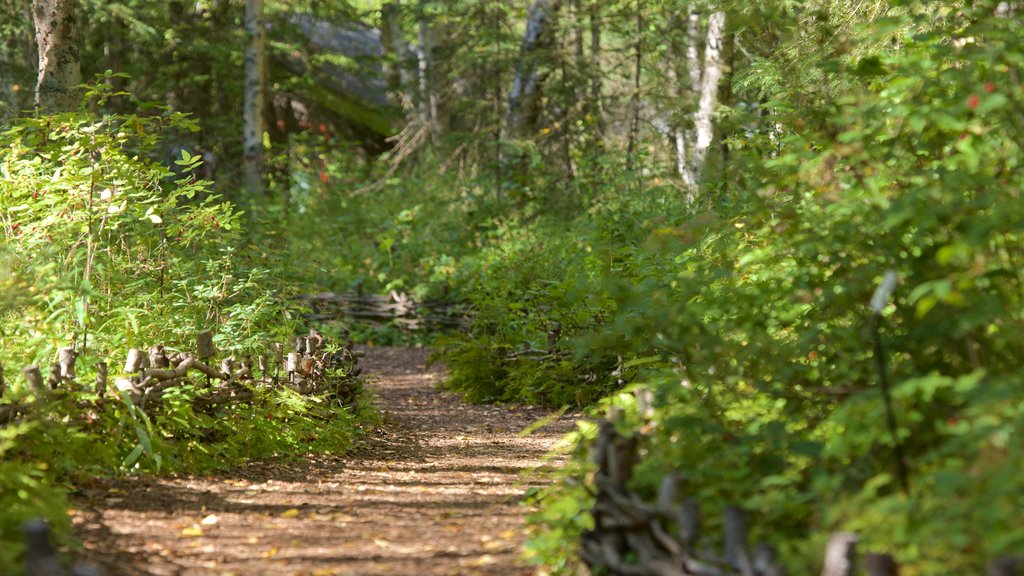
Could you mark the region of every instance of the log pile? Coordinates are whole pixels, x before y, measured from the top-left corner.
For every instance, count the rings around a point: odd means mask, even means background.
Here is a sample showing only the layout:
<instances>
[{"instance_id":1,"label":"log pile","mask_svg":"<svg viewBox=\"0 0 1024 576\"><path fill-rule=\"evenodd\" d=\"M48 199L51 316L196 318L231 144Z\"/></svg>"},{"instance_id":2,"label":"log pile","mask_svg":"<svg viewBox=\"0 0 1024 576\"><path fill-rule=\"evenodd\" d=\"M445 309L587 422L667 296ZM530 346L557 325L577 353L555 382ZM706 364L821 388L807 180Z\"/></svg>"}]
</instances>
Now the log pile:
<instances>
[{"instance_id":1,"label":"log pile","mask_svg":"<svg viewBox=\"0 0 1024 576\"><path fill-rule=\"evenodd\" d=\"M288 387L303 395L324 395L342 405L352 405L362 390L358 360L363 354L355 351L353 341L346 336L341 344L328 342L317 330L311 330L309 335L296 337L294 350L285 356L283 344L273 344L267 353L257 356L225 357L216 365L217 353L214 347L212 332L206 331L197 334L195 353L168 350L162 345L155 345L145 350L134 348L127 352L122 375L110 382L108 364L102 361L97 363L94 389L98 402L103 403L108 394L121 396L143 410L158 404L165 393L174 388L190 382L195 375L205 376L206 386L192 401L198 411L209 412L224 404L250 401L257 387ZM39 365L30 365L22 371L38 403L52 391L84 390L84 386L76 382L76 363L78 356L73 347L60 349L45 381ZM10 424L31 412L32 404L0 404L0 425ZM0 366L0 401L8 389Z\"/></svg>"},{"instance_id":2,"label":"log pile","mask_svg":"<svg viewBox=\"0 0 1024 576\"><path fill-rule=\"evenodd\" d=\"M367 324L373 326L394 325L408 331L427 331L457 328L463 324L465 317L464 309L460 304L444 299L436 299L417 301L405 294L392 291L386 295L373 295L360 292L340 294L336 293L324 293L303 297L313 311L310 320L344 319L356 323Z\"/></svg>"},{"instance_id":3,"label":"log pile","mask_svg":"<svg viewBox=\"0 0 1024 576\"><path fill-rule=\"evenodd\" d=\"M605 420L599 424L599 432L592 451L592 458L597 467L594 483L595 503L592 510L594 528L583 534L581 556L593 573L617 576L782 576L786 573L778 561L774 547L767 543L757 543L752 550L748 547L748 528L746 511L736 506L726 508L723 515L724 545L720 555L695 547L700 527L700 513L697 501L682 494L685 478L680 474L668 474L663 478L654 502L646 501L628 487L641 439L638 435L627 437L618 433L612 422ZM825 552L821 576L851 576L862 573L872 576L898 576L899 568L894 558L886 554L869 554L864 557L862 565L857 562L857 534L839 531L830 537ZM1022 565L1019 559L1004 557L991 562L989 576L1021 576Z\"/></svg>"}]
</instances>

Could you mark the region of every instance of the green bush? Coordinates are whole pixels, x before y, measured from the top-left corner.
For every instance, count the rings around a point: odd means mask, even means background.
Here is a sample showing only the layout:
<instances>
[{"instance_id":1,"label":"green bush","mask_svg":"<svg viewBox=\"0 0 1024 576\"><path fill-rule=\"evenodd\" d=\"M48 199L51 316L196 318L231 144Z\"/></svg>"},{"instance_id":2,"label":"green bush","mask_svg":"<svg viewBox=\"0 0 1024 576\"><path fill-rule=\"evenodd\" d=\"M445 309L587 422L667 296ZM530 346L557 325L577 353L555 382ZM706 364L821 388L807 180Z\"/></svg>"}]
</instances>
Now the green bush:
<instances>
[{"instance_id":1,"label":"green bush","mask_svg":"<svg viewBox=\"0 0 1024 576\"><path fill-rule=\"evenodd\" d=\"M31 517L49 518L62 545L70 540L65 489L95 475L209 471L257 458L286 457L312 451L341 452L349 446L372 411L362 397L341 406L337 398L301 396L289 390L255 389L252 400L231 401L203 410L194 409L194 400L209 391L204 381L187 382L166 392L158 409L139 409L126 394L101 400L94 390L96 362L107 362L113 382L129 348L163 344L169 350L194 351L197 332L212 329L221 355L254 356L265 353L271 342L289 342L299 325L286 270L267 267L284 260L255 234L245 234L245 216L192 175L201 160L183 151L176 174L156 161L170 136L197 129L189 117L153 108L147 115L96 115L85 113L19 120L0 134L0 227L3 231L0 266L6 271L0 287L0 366L4 366L8 388L0 404L25 407L19 422L0 429L0 503L7 512L0 521L0 565L14 566L21 549L20 523ZM53 391L32 391L17 372L30 362L49 367L59 348L70 345L80 352L76 380ZM101 99L109 95L98 87L89 97Z\"/></svg>"}]
</instances>

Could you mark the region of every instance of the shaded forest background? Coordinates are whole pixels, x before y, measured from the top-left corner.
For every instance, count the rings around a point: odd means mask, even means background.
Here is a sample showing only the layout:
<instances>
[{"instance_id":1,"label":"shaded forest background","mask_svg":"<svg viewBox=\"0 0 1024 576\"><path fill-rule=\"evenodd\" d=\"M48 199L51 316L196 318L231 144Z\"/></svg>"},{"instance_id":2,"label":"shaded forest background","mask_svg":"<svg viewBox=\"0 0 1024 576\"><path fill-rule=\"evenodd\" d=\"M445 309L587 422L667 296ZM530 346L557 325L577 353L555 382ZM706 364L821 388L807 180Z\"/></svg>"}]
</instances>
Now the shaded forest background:
<instances>
[{"instance_id":1,"label":"shaded forest background","mask_svg":"<svg viewBox=\"0 0 1024 576\"><path fill-rule=\"evenodd\" d=\"M860 532L864 549L895 554L908 574L980 574L989 559L1022 550L1024 392L1022 314L1022 32L1019 2L777 0L768 2L420 0L416 2L275 1L266 3L259 70L246 74L246 2L221 0L191 2L81 1L81 91L77 111L51 116L32 112L38 58L30 1L0 2L0 74L2 249L0 364L9 369L6 402L25 403L39 394L11 377L15 366L46 364L69 344L94 361L143 342L186 346L196 331L216 327L218 347L240 355L292 336L301 324L292 296L315 291L394 293L459 300L471 318L461 333L410 336L393 327L351 327L356 338L377 343L430 339L451 371L448 387L475 401L518 401L583 407L642 437L632 488L653 499L663 476L682 473L686 492L714 510L732 503L753 512L752 537L772 542L793 574L815 570L826 535L837 528ZM127 461L141 437L121 407L108 413L109 453L94 453L97 431L40 418L2 429L1 505L20 512L2 525L4 541L16 540L16 520L41 513L60 518L61 490L83 475L223 466L240 459L302 449L308 433L259 427L269 443L254 454L229 428L181 409L139 425L160 442ZM598 427L581 422L564 484L533 496L539 507L528 555L554 570L571 573L593 522L595 464L586 457ZM247 154L243 113L255 106L261 127ZM871 299L887 274L896 281L889 298ZM297 429L306 408L293 398Z\"/></svg>"}]
</instances>

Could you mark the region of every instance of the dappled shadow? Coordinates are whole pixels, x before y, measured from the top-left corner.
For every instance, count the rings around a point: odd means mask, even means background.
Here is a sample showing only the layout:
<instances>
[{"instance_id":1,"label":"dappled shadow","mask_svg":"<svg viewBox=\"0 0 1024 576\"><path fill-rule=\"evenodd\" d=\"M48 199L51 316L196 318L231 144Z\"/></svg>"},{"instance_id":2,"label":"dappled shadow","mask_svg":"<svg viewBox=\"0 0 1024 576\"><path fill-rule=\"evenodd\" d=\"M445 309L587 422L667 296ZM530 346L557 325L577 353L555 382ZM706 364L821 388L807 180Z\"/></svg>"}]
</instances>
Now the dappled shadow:
<instances>
[{"instance_id":1,"label":"dappled shadow","mask_svg":"<svg viewBox=\"0 0 1024 576\"><path fill-rule=\"evenodd\" d=\"M388 424L348 457L313 456L298 462L258 462L214 476L99 482L83 491L75 521L88 558L116 574L294 574L298 573L349 574L529 574L517 561L524 510L519 502L524 491L545 481L530 471L552 464L544 455L573 422L567 415L539 433L521 438L517 432L546 415L546 410L517 406L473 406L435 389L441 374L423 369L426 351L411 349L371 349L363 365L379 376L371 386Z\"/></svg>"}]
</instances>

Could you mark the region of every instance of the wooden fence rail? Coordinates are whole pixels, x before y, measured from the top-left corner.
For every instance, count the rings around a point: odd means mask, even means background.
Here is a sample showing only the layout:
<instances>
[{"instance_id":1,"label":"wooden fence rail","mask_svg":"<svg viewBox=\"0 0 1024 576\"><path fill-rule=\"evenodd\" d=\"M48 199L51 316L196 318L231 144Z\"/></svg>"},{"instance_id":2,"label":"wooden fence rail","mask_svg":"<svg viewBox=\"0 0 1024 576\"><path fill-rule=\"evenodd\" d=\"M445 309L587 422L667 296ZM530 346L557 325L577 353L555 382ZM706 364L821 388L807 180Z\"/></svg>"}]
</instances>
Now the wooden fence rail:
<instances>
[{"instance_id":1,"label":"wooden fence rail","mask_svg":"<svg viewBox=\"0 0 1024 576\"><path fill-rule=\"evenodd\" d=\"M209 389L193 398L194 408L207 413L228 402L244 402L252 399L254 386L289 387L304 395L327 394L346 404L352 404L358 392L358 379L362 369L356 365L362 353L355 351L352 340L347 338L341 344L331 345L317 330L311 330L309 335L296 338L293 352L284 355L284 344L273 344L267 352L258 356L224 357L215 368L217 354L214 348L212 332L205 331L196 335L196 353L169 351L162 345L151 346L147 351L132 348L127 352L122 376L116 377L111 385L107 363L101 361L96 364L95 392L99 403L103 403L108 393L123 394L141 410L158 402L165 392L189 381L189 376L197 373L205 376ZM58 350L57 361L51 364L45 381L39 365L31 365L21 370L30 388L37 393L37 399L33 404L0 403L0 426L16 421L31 412L35 404L41 401L48 391L56 391L62 388L81 389L81 385L76 384L76 364L78 355L72 346ZM7 390L3 369L0 365L0 401Z\"/></svg>"},{"instance_id":2,"label":"wooden fence rail","mask_svg":"<svg viewBox=\"0 0 1024 576\"><path fill-rule=\"evenodd\" d=\"M309 319L314 321L341 318L356 322L377 326L392 324L411 331L450 329L462 326L466 317L464 307L459 303L445 299L434 299L418 301L405 294L392 291L386 295L365 294L361 292L351 293L324 293L301 297L308 303L313 312Z\"/></svg>"},{"instance_id":3,"label":"wooden fence rail","mask_svg":"<svg viewBox=\"0 0 1024 576\"><path fill-rule=\"evenodd\" d=\"M684 476L670 473L663 478L654 502L645 501L628 487L636 460L640 437L636 435L628 437L619 434L610 420L599 422L599 432L592 451L592 458L598 469L594 481L596 488L593 510L594 528L583 535L581 556L585 563L595 572L617 576L783 576L785 572L779 563L774 547L767 543L758 543L751 549L748 545L748 527L746 511L732 505L724 510L724 548L721 555L698 551L694 545L699 534L700 514L697 500L683 497ZM822 576L853 576L857 567L857 535L848 531L831 534L824 555ZM896 559L886 554L869 554L863 558L862 569L869 576L897 576L899 569ZM1021 576L1021 562L1018 558L1002 557L994 560L989 567L989 576Z\"/></svg>"}]
</instances>

